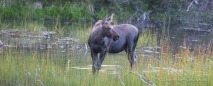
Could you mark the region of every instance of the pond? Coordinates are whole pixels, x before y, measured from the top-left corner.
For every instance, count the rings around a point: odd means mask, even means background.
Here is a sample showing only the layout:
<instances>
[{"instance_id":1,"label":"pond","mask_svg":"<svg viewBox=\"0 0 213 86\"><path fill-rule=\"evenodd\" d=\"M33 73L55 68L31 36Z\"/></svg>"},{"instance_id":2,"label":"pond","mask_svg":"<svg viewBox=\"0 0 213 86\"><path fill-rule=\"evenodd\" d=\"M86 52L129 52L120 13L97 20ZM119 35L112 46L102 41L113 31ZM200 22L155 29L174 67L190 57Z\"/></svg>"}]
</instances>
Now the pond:
<instances>
[{"instance_id":1,"label":"pond","mask_svg":"<svg viewBox=\"0 0 213 86\"><path fill-rule=\"evenodd\" d=\"M84 85L90 83L95 84L90 80L92 77L92 73L91 68L92 62L89 48L87 42L88 37L91 30L92 30L93 22L77 22L65 21L61 22L56 20L55 21L37 20L25 21L5 20L1 21L1 25L0 40L4 44L1 48L0 54L1 58L2 64L5 64L9 67L2 67L0 71L6 71L0 73L5 75L1 78L7 77L6 83L1 83L5 80L0 80L1 85L23 85L25 82L25 85L54 85L50 84L60 79L54 78L44 78L47 76L41 74L47 74L48 77L48 72L49 70L51 74L49 76L54 77L60 77L63 84L66 85ZM181 27L169 27L172 29L152 28L148 28L143 31L139 39L136 51L138 59L138 63L135 69L141 73L146 72L150 72L148 66L153 68L158 71L161 63L155 61L151 61L150 58L160 58L161 54L167 52L162 52L164 47L166 50L169 45L168 52L172 53L172 57L170 54L168 59L173 58L180 49L187 50L188 47L192 53L200 46L204 46L201 48L211 48L213 39L213 35L212 32L200 31L195 31L183 29L178 29ZM129 63L126 56L125 52L122 52L118 54L107 54L105 61L103 63L102 68L100 71L101 76L105 76L109 75L107 80L110 81L110 77L117 77L120 73L126 74L129 70ZM7 69L15 74L13 75L5 74ZM112 82L121 84L122 80L118 78L118 82L114 81ZM125 83L130 85L129 79L124 79ZM79 84L82 79L86 80L84 84ZM75 80L68 83L65 79ZM129 75L126 75L121 78L129 77ZM15 68L12 70L8 69L10 68ZM86 76L89 78L82 78ZM101 85L100 83L96 85ZM21 79L23 80L16 80Z\"/></svg>"}]
</instances>

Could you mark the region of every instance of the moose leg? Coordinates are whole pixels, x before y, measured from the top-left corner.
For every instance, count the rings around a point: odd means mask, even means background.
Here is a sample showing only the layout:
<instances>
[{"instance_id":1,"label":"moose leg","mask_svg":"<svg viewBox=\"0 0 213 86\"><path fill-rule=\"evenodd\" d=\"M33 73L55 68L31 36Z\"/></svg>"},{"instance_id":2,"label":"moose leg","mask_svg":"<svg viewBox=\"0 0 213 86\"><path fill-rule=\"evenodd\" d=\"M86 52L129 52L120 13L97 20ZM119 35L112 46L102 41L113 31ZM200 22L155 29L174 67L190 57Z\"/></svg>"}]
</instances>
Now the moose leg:
<instances>
[{"instance_id":1,"label":"moose leg","mask_svg":"<svg viewBox=\"0 0 213 86\"><path fill-rule=\"evenodd\" d=\"M95 74L97 70L98 66L97 68L98 56L98 54L93 52L91 52L92 62L93 62L92 65L92 70L93 74Z\"/></svg>"},{"instance_id":2,"label":"moose leg","mask_svg":"<svg viewBox=\"0 0 213 86\"><path fill-rule=\"evenodd\" d=\"M135 50L137 43L138 39L136 39L133 41L132 54L132 58L134 65L136 64L137 60L137 56Z\"/></svg>"},{"instance_id":3,"label":"moose leg","mask_svg":"<svg viewBox=\"0 0 213 86\"><path fill-rule=\"evenodd\" d=\"M137 56L135 51L136 45L136 41L133 46L132 53L133 55L132 56L134 63L135 65L137 61Z\"/></svg>"},{"instance_id":4,"label":"moose leg","mask_svg":"<svg viewBox=\"0 0 213 86\"><path fill-rule=\"evenodd\" d=\"M131 69L132 69L136 62L136 59L135 50L132 44L134 43L130 43L129 45L128 43L127 51L126 49L128 56L128 61L129 59Z\"/></svg>"},{"instance_id":5,"label":"moose leg","mask_svg":"<svg viewBox=\"0 0 213 86\"><path fill-rule=\"evenodd\" d=\"M104 61L106 53L106 49L102 49L102 51L100 53L99 59L97 64L98 68L99 71L101 68L102 62Z\"/></svg>"}]
</instances>

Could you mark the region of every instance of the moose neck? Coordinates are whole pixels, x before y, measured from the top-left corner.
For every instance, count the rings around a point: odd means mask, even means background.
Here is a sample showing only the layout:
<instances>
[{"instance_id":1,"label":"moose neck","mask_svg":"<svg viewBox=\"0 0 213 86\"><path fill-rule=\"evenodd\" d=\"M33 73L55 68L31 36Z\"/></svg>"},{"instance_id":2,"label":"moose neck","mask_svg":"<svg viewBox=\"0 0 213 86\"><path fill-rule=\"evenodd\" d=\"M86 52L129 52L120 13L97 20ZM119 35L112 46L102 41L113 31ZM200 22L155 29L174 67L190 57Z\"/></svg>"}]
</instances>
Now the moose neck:
<instances>
[{"instance_id":1,"label":"moose neck","mask_svg":"<svg viewBox=\"0 0 213 86\"><path fill-rule=\"evenodd\" d=\"M93 32L92 38L94 42L100 41L101 40L105 37L104 34L103 34L101 29L97 28L98 29L94 30L93 30L92 34Z\"/></svg>"}]
</instances>

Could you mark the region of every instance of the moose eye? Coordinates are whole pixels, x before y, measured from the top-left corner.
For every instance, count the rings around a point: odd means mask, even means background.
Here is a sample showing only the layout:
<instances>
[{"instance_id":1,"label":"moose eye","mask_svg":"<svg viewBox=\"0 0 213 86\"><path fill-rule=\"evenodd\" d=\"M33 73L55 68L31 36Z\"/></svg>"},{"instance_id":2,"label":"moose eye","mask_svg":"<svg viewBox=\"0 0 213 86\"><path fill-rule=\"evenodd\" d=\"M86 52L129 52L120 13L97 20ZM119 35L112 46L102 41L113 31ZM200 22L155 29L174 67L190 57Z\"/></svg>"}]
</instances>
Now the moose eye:
<instances>
[{"instance_id":1,"label":"moose eye","mask_svg":"<svg viewBox=\"0 0 213 86\"><path fill-rule=\"evenodd\" d=\"M111 29L109 28L105 29L108 31L106 32L111 32Z\"/></svg>"}]
</instances>

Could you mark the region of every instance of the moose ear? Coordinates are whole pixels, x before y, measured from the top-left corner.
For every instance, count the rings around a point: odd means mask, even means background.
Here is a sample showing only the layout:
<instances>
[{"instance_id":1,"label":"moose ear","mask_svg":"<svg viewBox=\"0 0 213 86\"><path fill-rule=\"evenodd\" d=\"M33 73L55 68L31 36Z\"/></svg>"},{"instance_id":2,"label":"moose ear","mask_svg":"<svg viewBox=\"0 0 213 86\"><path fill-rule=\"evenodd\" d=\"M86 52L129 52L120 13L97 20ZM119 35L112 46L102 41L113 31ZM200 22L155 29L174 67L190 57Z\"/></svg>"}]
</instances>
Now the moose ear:
<instances>
[{"instance_id":1,"label":"moose ear","mask_svg":"<svg viewBox=\"0 0 213 86\"><path fill-rule=\"evenodd\" d=\"M101 24L103 25L106 21L107 23L107 17L106 17L102 20Z\"/></svg>"},{"instance_id":2,"label":"moose ear","mask_svg":"<svg viewBox=\"0 0 213 86\"><path fill-rule=\"evenodd\" d=\"M110 23L114 21L113 20L114 14L113 14L106 20Z\"/></svg>"},{"instance_id":3,"label":"moose ear","mask_svg":"<svg viewBox=\"0 0 213 86\"><path fill-rule=\"evenodd\" d=\"M105 22L105 19L103 19L101 23L102 26Z\"/></svg>"}]
</instances>

